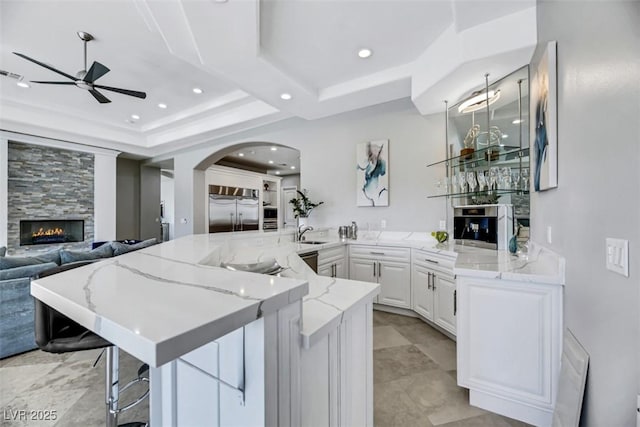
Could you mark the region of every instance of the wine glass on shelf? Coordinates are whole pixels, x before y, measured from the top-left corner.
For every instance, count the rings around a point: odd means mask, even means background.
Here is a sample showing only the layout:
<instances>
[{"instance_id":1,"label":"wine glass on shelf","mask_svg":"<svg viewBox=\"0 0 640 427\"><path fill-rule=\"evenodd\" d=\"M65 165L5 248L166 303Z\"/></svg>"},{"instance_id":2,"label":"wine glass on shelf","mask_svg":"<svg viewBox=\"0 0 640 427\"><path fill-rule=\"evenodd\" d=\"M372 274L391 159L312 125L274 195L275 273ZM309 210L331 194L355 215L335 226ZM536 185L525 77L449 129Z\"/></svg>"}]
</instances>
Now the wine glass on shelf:
<instances>
[{"instance_id":1,"label":"wine glass on shelf","mask_svg":"<svg viewBox=\"0 0 640 427\"><path fill-rule=\"evenodd\" d=\"M484 171L478 171L477 175L477 179L479 188L479 191L483 191L487 183L486 177Z\"/></svg>"},{"instance_id":2,"label":"wine glass on shelf","mask_svg":"<svg viewBox=\"0 0 640 427\"><path fill-rule=\"evenodd\" d=\"M471 192L475 192L475 189L477 185L476 176L475 172L471 171L468 171L466 177L467 182L469 187L469 191Z\"/></svg>"},{"instance_id":3,"label":"wine glass on shelf","mask_svg":"<svg viewBox=\"0 0 640 427\"><path fill-rule=\"evenodd\" d=\"M458 170L457 175L458 184L460 188L460 193L464 193L466 189L466 173L463 171L459 171Z\"/></svg>"},{"instance_id":4,"label":"wine glass on shelf","mask_svg":"<svg viewBox=\"0 0 640 427\"><path fill-rule=\"evenodd\" d=\"M520 179L521 181L520 171L518 170L513 170L511 175L514 188L516 191L520 190Z\"/></svg>"},{"instance_id":5,"label":"wine glass on shelf","mask_svg":"<svg viewBox=\"0 0 640 427\"><path fill-rule=\"evenodd\" d=\"M454 172L453 174L452 172L450 185L450 189L449 193L452 194L456 193L458 185L457 176Z\"/></svg>"},{"instance_id":6,"label":"wine glass on shelf","mask_svg":"<svg viewBox=\"0 0 640 427\"><path fill-rule=\"evenodd\" d=\"M511 171L510 167L503 167L501 170L503 189L508 190L512 189L511 188Z\"/></svg>"},{"instance_id":7,"label":"wine glass on shelf","mask_svg":"<svg viewBox=\"0 0 640 427\"><path fill-rule=\"evenodd\" d=\"M522 185L523 190L527 192L529 191L529 168L523 168L521 173Z\"/></svg>"},{"instance_id":8,"label":"wine glass on shelf","mask_svg":"<svg viewBox=\"0 0 640 427\"><path fill-rule=\"evenodd\" d=\"M499 176L499 171L497 167L491 167L489 170L489 190L490 192L494 190Z\"/></svg>"}]
</instances>

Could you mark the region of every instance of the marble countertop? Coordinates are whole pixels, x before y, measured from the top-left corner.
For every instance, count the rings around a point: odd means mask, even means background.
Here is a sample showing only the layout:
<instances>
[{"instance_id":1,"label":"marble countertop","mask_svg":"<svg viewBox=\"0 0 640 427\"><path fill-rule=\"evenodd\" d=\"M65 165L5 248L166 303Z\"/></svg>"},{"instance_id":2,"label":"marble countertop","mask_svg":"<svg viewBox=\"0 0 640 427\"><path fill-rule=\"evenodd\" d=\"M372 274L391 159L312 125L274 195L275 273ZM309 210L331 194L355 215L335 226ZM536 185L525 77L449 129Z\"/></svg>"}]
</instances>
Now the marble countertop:
<instances>
[{"instance_id":1,"label":"marble countertop","mask_svg":"<svg viewBox=\"0 0 640 427\"><path fill-rule=\"evenodd\" d=\"M185 237L44 278L32 281L31 294L144 362L157 367L280 308L299 300L311 290L306 280L230 271L201 263L202 259L220 254L221 246L204 235Z\"/></svg>"}]
</instances>

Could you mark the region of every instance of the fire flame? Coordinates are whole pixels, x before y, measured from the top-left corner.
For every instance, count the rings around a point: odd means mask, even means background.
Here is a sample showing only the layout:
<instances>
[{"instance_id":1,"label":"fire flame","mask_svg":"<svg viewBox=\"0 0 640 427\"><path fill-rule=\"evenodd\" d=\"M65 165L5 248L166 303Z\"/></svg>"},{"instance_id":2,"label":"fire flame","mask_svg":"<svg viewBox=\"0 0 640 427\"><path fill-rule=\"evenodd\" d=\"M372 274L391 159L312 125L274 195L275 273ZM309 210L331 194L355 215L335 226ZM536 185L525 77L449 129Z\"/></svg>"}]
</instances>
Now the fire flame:
<instances>
[{"instance_id":1,"label":"fire flame","mask_svg":"<svg viewBox=\"0 0 640 427\"><path fill-rule=\"evenodd\" d=\"M53 236L64 236L64 229L60 228L55 228L44 230L44 228L40 228L37 232L32 233L32 237Z\"/></svg>"}]
</instances>

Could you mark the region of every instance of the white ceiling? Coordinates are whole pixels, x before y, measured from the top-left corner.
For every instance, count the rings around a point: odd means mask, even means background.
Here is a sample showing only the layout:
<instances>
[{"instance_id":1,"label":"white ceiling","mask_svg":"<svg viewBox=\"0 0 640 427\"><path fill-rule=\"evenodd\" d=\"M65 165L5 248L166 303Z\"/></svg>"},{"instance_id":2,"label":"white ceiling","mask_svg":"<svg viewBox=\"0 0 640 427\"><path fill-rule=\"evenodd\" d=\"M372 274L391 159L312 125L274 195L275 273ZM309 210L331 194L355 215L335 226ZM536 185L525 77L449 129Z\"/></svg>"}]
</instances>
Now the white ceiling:
<instances>
[{"instance_id":1,"label":"white ceiling","mask_svg":"<svg viewBox=\"0 0 640 427\"><path fill-rule=\"evenodd\" d=\"M64 139L149 156L173 151L255 126L294 116L313 119L409 96L423 115L441 111L443 98L455 101L479 84L485 71L497 78L529 62L536 41L535 0L471 1L445 0L227 0L165 0L20 1L2 0L0 4L0 69L25 76L26 80L62 81L66 78L12 54L17 51L73 75L83 67L83 49L76 31L87 31L97 38L88 44L88 64L97 61L112 69L96 83L147 92L147 99L143 100L103 90L112 103L100 104L88 93L76 87L32 84L30 89L17 88L15 79L0 76L0 124L2 129ZM364 46L374 51L369 59L357 58L357 51ZM279 99L282 92L292 93L292 101ZM198 96L191 91L196 86L205 91ZM167 103L168 109L159 109L157 103ZM130 124L132 114L141 116Z\"/></svg>"}]
</instances>

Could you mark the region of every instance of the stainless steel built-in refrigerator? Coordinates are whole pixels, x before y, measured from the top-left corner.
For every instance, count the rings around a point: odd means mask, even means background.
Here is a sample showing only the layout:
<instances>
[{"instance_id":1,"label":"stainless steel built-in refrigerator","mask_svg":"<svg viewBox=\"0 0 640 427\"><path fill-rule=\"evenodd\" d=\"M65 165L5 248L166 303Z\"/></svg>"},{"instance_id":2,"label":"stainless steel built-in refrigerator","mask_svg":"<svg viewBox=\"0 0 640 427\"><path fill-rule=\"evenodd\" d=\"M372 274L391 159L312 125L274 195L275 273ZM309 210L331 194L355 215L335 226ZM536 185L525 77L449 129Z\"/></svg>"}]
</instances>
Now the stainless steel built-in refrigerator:
<instances>
[{"instance_id":1,"label":"stainless steel built-in refrigerator","mask_svg":"<svg viewBox=\"0 0 640 427\"><path fill-rule=\"evenodd\" d=\"M258 190L245 188L209 185L209 233L239 231L258 230L259 222L259 201Z\"/></svg>"}]
</instances>

